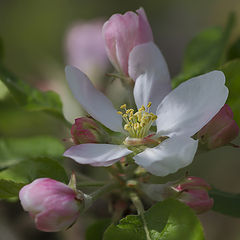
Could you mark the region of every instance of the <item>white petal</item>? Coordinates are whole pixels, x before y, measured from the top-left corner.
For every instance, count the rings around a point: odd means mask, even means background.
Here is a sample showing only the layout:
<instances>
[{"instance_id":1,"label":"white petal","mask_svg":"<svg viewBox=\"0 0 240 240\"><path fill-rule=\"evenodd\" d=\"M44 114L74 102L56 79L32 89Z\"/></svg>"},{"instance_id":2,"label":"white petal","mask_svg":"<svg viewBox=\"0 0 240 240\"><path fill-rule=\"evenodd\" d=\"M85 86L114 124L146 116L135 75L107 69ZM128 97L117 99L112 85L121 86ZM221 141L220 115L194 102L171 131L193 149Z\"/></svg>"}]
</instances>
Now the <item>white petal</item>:
<instances>
[{"instance_id":1,"label":"white petal","mask_svg":"<svg viewBox=\"0 0 240 240\"><path fill-rule=\"evenodd\" d=\"M139 108L143 105L145 106L152 101L151 112L155 113L158 106L164 97L170 92L171 88L170 76L166 62L162 54L158 48L152 41L148 43L142 44L137 46L130 52L129 61L129 73L130 77L136 80L134 88L134 96L137 107Z\"/></svg>"},{"instance_id":2,"label":"white petal","mask_svg":"<svg viewBox=\"0 0 240 240\"><path fill-rule=\"evenodd\" d=\"M161 135L169 136L178 135L192 136L202 128L207 122L213 118L225 103L228 95L228 90L225 85L225 75L220 71L212 71L212 72L193 78L183 83L167 95L157 109L157 115L158 117L156 121L157 127L157 132Z\"/></svg>"},{"instance_id":3,"label":"white petal","mask_svg":"<svg viewBox=\"0 0 240 240\"><path fill-rule=\"evenodd\" d=\"M105 162L101 162L100 163L98 162L92 163L89 165L96 167L103 167L101 166L107 167L112 165L121 159L122 158L117 158L117 159Z\"/></svg>"},{"instance_id":4,"label":"white petal","mask_svg":"<svg viewBox=\"0 0 240 240\"><path fill-rule=\"evenodd\" d=\"M128 150L125 146L120 145L102 144L94 144L90 143L88 144L82 144L74 146L73 146L67 150L64 154L65 157L67 157L71 158L77 162L81 164L89 164L95 166L107 166L111 165L117 161L122 157L127 155L131 153L133 151Z\"/></svg>"},{"instance_id":5,"label":"white petal","mask_svg":"<svg viewBox=\"0 0 240 240\"><path fill-rule=\"evenodd\" d=\"M156 147L152 148L147 148L145 151L133 157L136 163L144 168L151 173L158 176L165 176L171 173L173 173L182 168L190 164L192 161L196 152L198 144L198 141L192 139L192 138L181 136L176 137L168 138Z\"/></svg>"},{"instance_id":6,"label":"white petal","mask_svg":"<svg viewBox=\"0 0 240 240\"><path fill-rule=\"evenodd\" d=\"M86 75L77 68L72 66L67 66L65 70L67 80L75 98L78 100L83 107L92 117L100 122L110 129L117 132L122 131L122 116L118 115L110 100L106 96L96 89Z\"/></svg>"}]
</instances>

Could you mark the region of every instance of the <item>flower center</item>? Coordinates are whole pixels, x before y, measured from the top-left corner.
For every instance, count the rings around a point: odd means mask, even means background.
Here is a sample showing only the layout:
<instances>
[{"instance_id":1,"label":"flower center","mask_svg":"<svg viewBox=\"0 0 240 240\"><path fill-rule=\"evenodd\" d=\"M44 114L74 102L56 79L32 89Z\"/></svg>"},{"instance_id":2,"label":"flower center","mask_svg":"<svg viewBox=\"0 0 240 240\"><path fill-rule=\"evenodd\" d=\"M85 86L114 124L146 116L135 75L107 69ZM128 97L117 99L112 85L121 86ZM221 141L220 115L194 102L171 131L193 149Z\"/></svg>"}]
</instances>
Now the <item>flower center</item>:
<instances>
[{"instance_id":1,"label":"flower center","mask_svg":"<svg viewBox=\"0 0 240 240\"><path fill-rule=\"evenodd\" d=\"M142 107L138 109L138 111L134 113L134 109L128 109L126 108L126 104L124 104L120 107L121 111L116 112L121 115L126 124L124 125L124 129L129 132L129 136L133 138L143 138L147 136L150 128L152 124L157 118L157 116L149 111L151 106L151 102L149 102L146 108L143 105Z\"/></svg>"}]
</instances>

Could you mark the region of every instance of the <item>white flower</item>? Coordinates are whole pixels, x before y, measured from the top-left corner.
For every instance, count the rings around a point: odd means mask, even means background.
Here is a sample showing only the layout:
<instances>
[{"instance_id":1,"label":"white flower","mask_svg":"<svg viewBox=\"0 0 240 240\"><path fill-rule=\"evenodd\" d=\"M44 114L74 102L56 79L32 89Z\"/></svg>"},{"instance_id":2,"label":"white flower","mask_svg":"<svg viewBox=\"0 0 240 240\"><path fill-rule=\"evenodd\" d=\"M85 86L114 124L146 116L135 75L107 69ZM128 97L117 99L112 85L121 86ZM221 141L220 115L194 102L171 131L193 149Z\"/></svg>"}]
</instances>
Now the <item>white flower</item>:
<instances>
[{"instance_id":1,"label":"white flower","mask_svg":"<svg viewBox=\"0 0 240 240\"><path fill-rule=\"evenodd\" d=\"M130 53L129 62L129 74L131 78L135 80L134 93L135 102L140 112L144 113L148 118L150 114L157 117L152 117L150 125L156 119L157 132L155 138L161 139L158 145L152 148L146 147L145 150L133 157L136 163L144 168L151 173L158 176L164 176L175 172L191 163L197 150L198 142L191 137L201 129L208 121L212 119L225 103L228 95L228 90L225 85L225 75L220 71L214 71L191 79L181 84L174 90L170 91L170 77L166 63L160 51L153 42L137 45ZM66 76L73 94L91 116L113 131L126 133L122 126L122 117L117 113L112 104L102 93L96 90L86 75L74 67L66 66ZM106 144L81 144L72 147L65 152L64 156L69 157L82 164L89 164L95 166L109 166L116 162L122 157L132 153L131 149L128 145L123 143L122 145ZM124 128L128 130L130 137L144 137L151 133L145 132L146 124L144 124L135 127L140 131L137 136L125 123ZM146 110L148 104L151 105L151 113ZM150 126L146 128L149 130Z\"/></svg>"}]
</instances>

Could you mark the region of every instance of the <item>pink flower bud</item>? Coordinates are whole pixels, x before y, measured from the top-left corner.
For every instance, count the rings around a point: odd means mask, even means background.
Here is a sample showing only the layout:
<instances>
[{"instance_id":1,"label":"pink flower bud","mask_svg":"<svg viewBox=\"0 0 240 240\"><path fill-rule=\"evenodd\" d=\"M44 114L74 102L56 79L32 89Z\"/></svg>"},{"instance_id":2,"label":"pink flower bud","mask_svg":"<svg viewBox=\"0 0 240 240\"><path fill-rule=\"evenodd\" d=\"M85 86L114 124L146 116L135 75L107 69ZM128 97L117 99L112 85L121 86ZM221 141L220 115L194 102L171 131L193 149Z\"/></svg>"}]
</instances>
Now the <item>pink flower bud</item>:
<instances>
[{"instance_id":1,"label":"pink flower bud","mask_svg":"<svg viewBox=\"0 0 240 240\"><path fill-rule=\"evenodd\" d=\"M141 8L136 11L138 13L131 12L127 12L123 15L119 14L115 14L104 24L103 29L103 35L105 42L106 50L109 58L112 63L117 70L122 73L128 76L128 60L130 51L137 45L153 41L152 31L143 8Z\"/></svg>"},{"instance_id":2,"label":"pink flower bud","mask_svg":"<svg viewBox=\"0 0 240 240\"><path fill-rule=\"evenodd\" d=\"M225 104L217 114L197 133L197 138L200 139L203 144L206 144L209 149L213 149L219 147L220 147L229 143L238 136L239 132L239 128L233 118L233 113L230 107L226 104Z\"/></svg>"},{"instance_id":3,"label":"pink flower bud","mask_svg":"<svg viewBox=\"0 0 240 240\"><path fill-rule=\"evenodd\" d=\"M211 188L209 184L204 181L203 179L196 177L187 177L187 178L177 185L171 188L180 193L179 194L178 199L182 202L183 202L193 209L197 214L205 212L211 209L213 205L213 199L209 197L208 192Z\"/></svg>"},{"instance_id":4,"label":"pink flower bud","mask_svg":"<svg viewBox=\"0 0 240 240\"><path fill-rule=\"evenodd\" d=\"M74 223L79 215L81 208L82 204L81 204L84 199L77 195L75 191L66 185L62 183L52 179L46 178L40 178L25 186L20 190L19 197L24 210L29 212L31 216L34 220L37 228L42 231L49 232L55 232L66 229Z\"/></svg>"},{"instance_id":5,"label":"pink flower bud","mask_svg":"<svg viewBox=\"0 0 240 240\"><path fill-rule=\"evenodd\" d=\"M210 190L211 188L209 184L204 180L201 178L193 176L188 176L190 177L187 177L176 186L174 188L178 190L179 191L183 191L187 189L192 189L196 188L197 189L201 188L206 190Z\"/></svg>"},{"instance_id":6,"label":"pink flower bud","mask_svg":"<svg viewBox=\"0 0 240 240\"><path fill-rule=\"evenodd\" d=\"M214 203L212 198L210 198L206 190L204 189L185 189L181 194L179 198L180 201L183 202L191 208L198 214L208 211L213 207L213 203Z\"/></svg>"},{"instance_id":7,"label":"pink flower bud","mask_svg":"<svg viewBox=\"0 0 240 240\"><path fill-rule=\"evenodd\" d=\"M72 138L75 144L90 143L95 143L100 142L101 138L101 131L100 127L96 122L96 121L90 118L86 117L83 117L75 119L75 123L72 125L71 132Z\"/></svg>"}]
</instances>

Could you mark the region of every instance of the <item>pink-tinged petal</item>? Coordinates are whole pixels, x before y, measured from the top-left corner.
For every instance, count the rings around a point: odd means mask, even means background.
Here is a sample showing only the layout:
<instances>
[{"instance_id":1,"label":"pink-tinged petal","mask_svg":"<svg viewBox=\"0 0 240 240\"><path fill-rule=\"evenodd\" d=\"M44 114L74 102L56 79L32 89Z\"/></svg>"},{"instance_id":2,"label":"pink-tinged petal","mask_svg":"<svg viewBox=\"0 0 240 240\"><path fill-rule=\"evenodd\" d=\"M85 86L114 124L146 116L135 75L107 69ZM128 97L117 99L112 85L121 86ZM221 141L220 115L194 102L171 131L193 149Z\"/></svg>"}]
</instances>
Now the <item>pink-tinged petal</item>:
<instances>
[{"instance_id":1,"label":"pink-tinged petal","mask_svg":"<svg viewBox=\"0 0 240 240\"><path fill-rule=\"evenodd\" d=\"M110 100L106 96L96 89L88 78L85 74L75 67L71 66L67 66L65 70L66 72L66 77L73 94L83 107L92 117L100 122L110 129L118 132L122 131L122 116L118 115Z\"/></svg>"},{"instance_id":2,"label":"pink-tinged petal","mask_svg":"<svg viewBox=\"0 0 240 240\"><path fill-rule=\"evenodd\" d=\"M157 146L153 148L148 148L144 151L138 155L134 156L134 159L137 164L141 166L154 175L161 176L165 176L171 173L173 173L182 168L190 164L192 161L196 152L198 144L198 141L193 140L192 138L181 136L176 137L168 138Z\"/></svg>"},{"instance_id":3,"label":"pink-tinged petal","mask_svg":"<svg viewBox=\"0 0 240 240\"><path fill-rule=\"evenodd\" d=\"M143 8L141 8L135 11L138 13L138 37L136 43L136 45L153 41L153 37L152 30L150 26L145 12Z\"/></svg>"},{"instance_id":4,"label":"pink-tinged petal","mask_svg":"<svg viewBox=\"0 0 240 240\"><path fill-rule=\"evenodd\" d=\"M167 136L181 135L192 136L197 132L212 119L225 103L228 95L228 90L225 85L225 75L220 71L212 71L212 72L193 78L185 82L180 85L166 96L158 107L157 112L158 117L156 121L157 127L157 131L160 135Z\"/></svg>"},{"instance_id":5,"label":"pink-tinged petal","mask_svg":"<svg viewBox=\"0 0 240 240\"><path fill-rule=\"evenodd\" d=\"M138 24L138 18L136 14L132 12L128 12L123 15L119 14L115 14L104 24L103 29L103 35L106 45L106 49L110 60L118 71L123 71L128 76L128 57L129 53L134 46L134 44L137 32Z\"/></svg>"},{"instance_id":6,"label":"pink-tinged petal","mask_svg":"<svg viewBox=\"0 0 240 240\"><path fill-rule=\"evenodd\" d=\"M143 105L146 107L149 102L152 102L151 112L155 113L158 106L162 100L171 90L171 84L170 77L167 65L165 60L162 54L158 48L153 42L142 44L137 46L131 51L129 59L129 76L136 80L134 88L134 96L137 107L139 108Z\"/></svg>"},{"instance_id":7,"label":"pink-tinged petal","mask_svg":"<svg viewBox=\"0 0 240 240\"><path fill-rule=\"evenodd\" d=\"M79 207L76 202L72 202L66 199L67 200L63 199L59 198L61 199L55 199L55 201L51 201L51 205L50 207L49 205L47 210L40 213L35 216L35 223L37 228L42 231L49 232L55 232L60 231L66 229L74 223L78 217L80 212L79 211Z\"/></svg>"},{"instance_id":8,"label":"pink-tinged petal","mask_svg":"<svg viewBox=\"0 0 240 240\"><path fill-rule=\"evenodd\" d=\"M67 157L71 158L77 162L81 164L89 164L95 166L108 166L118 161L118 159L131 153L132 151L128 150L125 146L120 145L104 144L93 144L89 143L91 144L82 144L74 146L73 146L64 153L64 156Z\"/></svg>"},{"instance_id":9,"label":"pink-tinged petal","mask_svg":"<svg viewBox=\"0 0 240 240\"><path fill-rule=\"evenodd\" d=\"M75 192L70 188L66 185L62 183L52 179L46 178L39 178L32 182L32 183L25 186L20 190L19 195L20 200L24 210L32 212L38 212L43 211L45 207L45 203L43 199L47 200L48 195L59 195L64 194L62 195L72 198L73 200L75 196Z\"/></svg>"}]
</instances>

